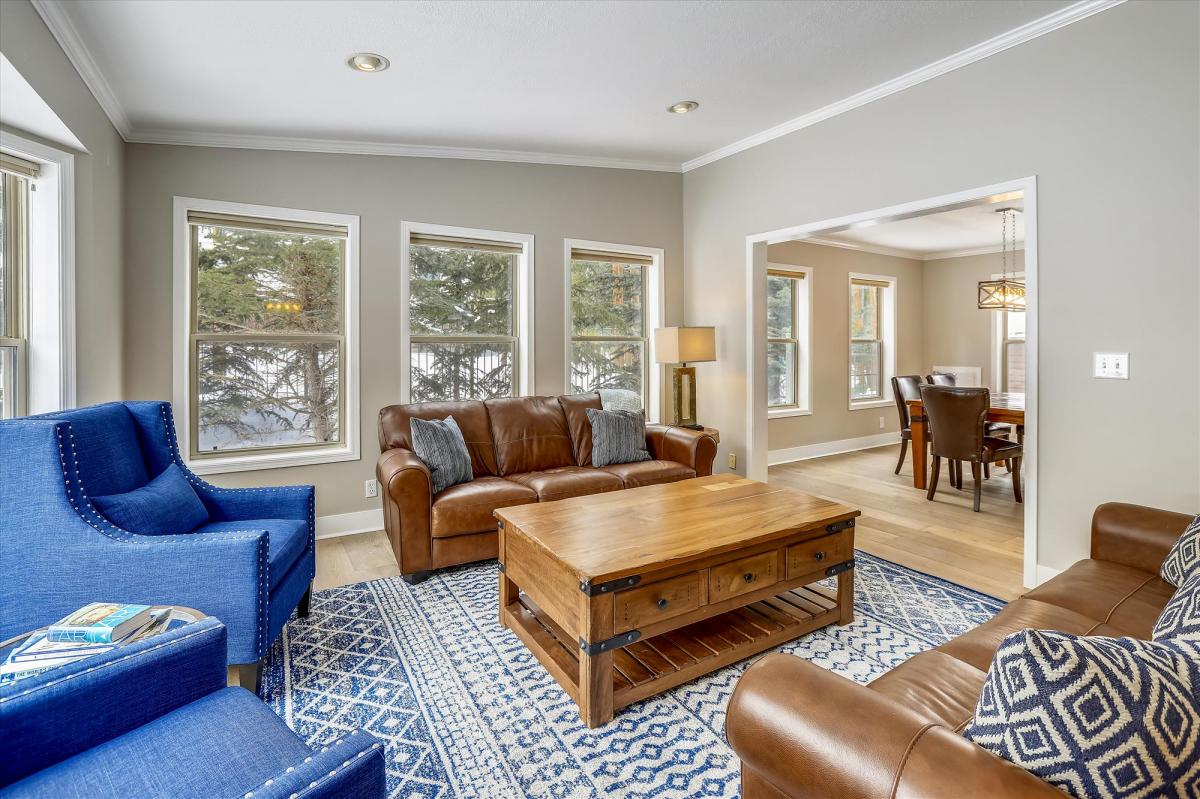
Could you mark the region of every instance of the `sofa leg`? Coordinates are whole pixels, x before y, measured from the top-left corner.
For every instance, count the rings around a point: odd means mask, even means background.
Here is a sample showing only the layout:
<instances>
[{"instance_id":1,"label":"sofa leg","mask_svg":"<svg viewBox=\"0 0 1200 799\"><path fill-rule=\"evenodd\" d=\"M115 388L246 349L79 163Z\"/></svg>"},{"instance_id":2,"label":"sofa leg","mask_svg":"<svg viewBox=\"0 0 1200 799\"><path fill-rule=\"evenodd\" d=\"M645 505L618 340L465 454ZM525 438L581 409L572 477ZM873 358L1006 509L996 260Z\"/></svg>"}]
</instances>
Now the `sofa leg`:
<instances>
[{"instance_id":1,"label":"sofa leg","mask_svg":"<svg viewBox=\"0 0 1200 799\"><path fill-rule=\"evenodd\" d=\"M432 571L419 571L409 574L405 574L401 575L402 579L407 583L414 586L426 581L432 575Z\"/></svg>"},{"instance_id":2,"label":"sofa leg","mask_svg":"<svg viewBox=\"0 0 1200 799\"><path fill-rule=\"evenodd\" d=\"M262 672L265 661L265 657L253 663L239 664L235 667L238 672L238 683L243 688L257 694L261 683Z\"/></svg>"},{"instance_id":3,"label":"sofa leg","mask_svg":"<svg viewBox=\"0 0 1200 799\"><path fill-rule=\"evenodd\" d=\"M312 587L311 581L305 593L300 600L297 608L298 616L301 618L305 618L309 617L311 609Z\"/></svg>"}]
</instances>

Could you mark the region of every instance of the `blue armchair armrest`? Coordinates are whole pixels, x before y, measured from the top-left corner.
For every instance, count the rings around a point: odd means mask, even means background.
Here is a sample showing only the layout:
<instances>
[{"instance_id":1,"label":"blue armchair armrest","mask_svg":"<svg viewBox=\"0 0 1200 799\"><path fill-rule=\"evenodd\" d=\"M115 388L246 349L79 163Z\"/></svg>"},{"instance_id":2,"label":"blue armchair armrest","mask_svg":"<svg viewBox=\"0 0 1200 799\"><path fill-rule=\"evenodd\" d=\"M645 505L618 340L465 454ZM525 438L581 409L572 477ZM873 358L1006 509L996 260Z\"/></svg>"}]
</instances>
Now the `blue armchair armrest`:
<instances>
[{"instance_id":1,"label":"blue armchair armrest","mask_svg":"<svg viewBox=\"0 0 1200 799\"><path fill-rule=\"evenodd\" d=\"M314 513L315 491L312 485L302 485L259 488L223 488L212 485L189 474L193 486L208 510L213 521L241 521L259 519L307 519L311 529Z\"/></svg>"},{"instance_id":2,"label":"blue armchair armrest","mask_svg":"<svg viewBox=\"0 0 1200 799\"><path fill-rule=\"evenodd\" d=\"M0 687L0 730L4 730L4 756L0 758L0 788L111 739L226 686L226 630L216 619L208 618L138 642Z\"/></svg>"},{"instance_id":3,"label":"blue armchair armrest","mask_svg":"<svg viewBox=\"0 0 1200 799\"><path fill-rule=\"evenodd\" d=\"M378 799L386 794L386 778L383 743L368 733L355 731L319 749L299 763L251 790L245 795L257 799L312 799L335 797L339 799Z\"/></svg>"}]
</instances>

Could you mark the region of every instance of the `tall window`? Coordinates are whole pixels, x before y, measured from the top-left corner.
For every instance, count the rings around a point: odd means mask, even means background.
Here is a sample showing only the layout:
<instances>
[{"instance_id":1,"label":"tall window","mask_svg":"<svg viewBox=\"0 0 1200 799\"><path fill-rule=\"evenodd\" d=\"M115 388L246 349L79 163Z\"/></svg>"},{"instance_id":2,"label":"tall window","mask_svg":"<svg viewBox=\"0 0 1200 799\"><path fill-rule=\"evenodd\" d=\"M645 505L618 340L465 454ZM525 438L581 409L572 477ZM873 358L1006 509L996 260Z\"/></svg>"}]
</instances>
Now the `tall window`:
<instances>
[{"instance_id":1,"label":"tall window","mask_svg":"<svg viewBox=\"0 0 1200 799\"><path fill-rule=\"evenodd\" d=\"M0 261L0 419L25 414L28 394L28 361L27 330L25 322L25 284L28 278L28 205L29 179L38 175L38 165L7 154L0 154Z\"/></svg>"},{"instance_id":2,"label":"tall window","mask_svg":"<svg viewBox=\"0 0 1200 799\"><path fill-rule=\"evenodd\" d=\"M520 388L521 349L519 271L525 248L521 243L436 233L408 233L408 373L409 401L477 400L518 395Z\"/></svg>"},{"instance_id":3,"label":"tall window","mask_svg":"<svg viewBox=\"0 0 1200 799\"><path fill-rule=\"evenodd\" d=\"M853 278L850 287L850 401L882 399L883 371L883 322L884 290L890 286L884 282Z\"/></svg>"},{"instance_id":4,"label":"tall window","mask_svg":"<svg viewBox=\"0 0 1200 799\"><path fill-rule=\"evenodd\" d=\"M649 272L654 260L649 256L581 248L570 248L570 337L569 370L570 390L577 394L604 388L626 389L642 395L644 407L650 407L650 369L648 348L650 321L650 287Z\"/></svg>"},{"instance_id":5,"label":"tall window","mask_svg":"<svg viewBox=\"0 0 1200 799\"><path fill-rule=\"evenodd\" d=\"M803 355L801 339L805 327L801 318L801 289L806 273L769 269L767 280L767 351L768 409L794 409L801 406L801 359Z\"/></svg>"},{"instance_id":6,"label":"tall window","mask_svg":"<svg viewBox=\"0 0 1200 799\"><path fill-rule=\"evenodd\" d=\"M221 203L186 210L188 286L187 391L190 456L197 463L260 455L275 459L261 465L279 465L279 455L309 456L308 463L357 457L352 420L357 411L352 401L350 311L354 307L350 217Z\"/></svg>"},{"instance_id":7,"label":"tall window","mask_svg":"<svg viewBox=\"0 0 1200 799\"><path fill-rule=\"evenodd\" d=\"M1026 346L1025 333L1025 311L1020 311L1003 312L1003 343L1001 352L1003 380L1000 387L1003 392L1025 393Z\"/></svg>"}]
</instances>

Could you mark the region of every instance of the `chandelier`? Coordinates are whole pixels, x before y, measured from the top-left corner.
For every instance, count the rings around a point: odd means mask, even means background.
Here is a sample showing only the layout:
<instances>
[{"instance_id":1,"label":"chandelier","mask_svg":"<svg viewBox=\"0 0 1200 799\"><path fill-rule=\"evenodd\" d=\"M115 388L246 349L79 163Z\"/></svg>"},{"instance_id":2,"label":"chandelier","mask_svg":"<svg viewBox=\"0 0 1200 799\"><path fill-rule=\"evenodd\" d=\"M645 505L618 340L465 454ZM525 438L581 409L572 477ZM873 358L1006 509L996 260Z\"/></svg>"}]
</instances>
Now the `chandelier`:
<instances>
[{"instance_id":1,"label":"chandelier","mask_svg":"<svg viewBox=\"0 0 1200 799\"><path fill-rule=\"evenodd\" d=\"M1016 219L1017 209L1007 207L995 210L1002 215L1002 274L999 280L979 281L978 286L978 308L984 310L1024 311L1026 307L1026 293L1024 281L1016 279ZM1013 263L1013 277L1008 277L1008 263L1011 252Z\"/></svg>"}]
</instances>

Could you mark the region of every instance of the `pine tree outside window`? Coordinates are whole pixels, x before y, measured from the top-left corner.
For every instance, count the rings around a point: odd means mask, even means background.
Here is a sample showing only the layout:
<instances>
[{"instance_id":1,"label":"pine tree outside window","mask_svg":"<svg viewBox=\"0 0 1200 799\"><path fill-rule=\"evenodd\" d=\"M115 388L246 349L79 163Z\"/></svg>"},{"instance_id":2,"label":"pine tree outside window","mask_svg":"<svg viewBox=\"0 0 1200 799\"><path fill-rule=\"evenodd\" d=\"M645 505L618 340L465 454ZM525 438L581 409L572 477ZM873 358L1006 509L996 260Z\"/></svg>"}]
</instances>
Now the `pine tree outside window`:
<instances>
[{"instance_id":1,"label":"pine tree outside window","mask_svg":"<svg viewBox=\"0 0 1200 799\"><path fill-rule=\"evenodd\" d=\"M852 279L850 290L850 397L852 401L875 399L882 397L883 356L882 315L882 289L887 286L873 281Z\"/></svg>"}]
</instances>

